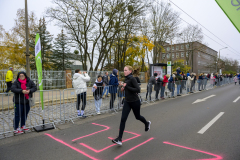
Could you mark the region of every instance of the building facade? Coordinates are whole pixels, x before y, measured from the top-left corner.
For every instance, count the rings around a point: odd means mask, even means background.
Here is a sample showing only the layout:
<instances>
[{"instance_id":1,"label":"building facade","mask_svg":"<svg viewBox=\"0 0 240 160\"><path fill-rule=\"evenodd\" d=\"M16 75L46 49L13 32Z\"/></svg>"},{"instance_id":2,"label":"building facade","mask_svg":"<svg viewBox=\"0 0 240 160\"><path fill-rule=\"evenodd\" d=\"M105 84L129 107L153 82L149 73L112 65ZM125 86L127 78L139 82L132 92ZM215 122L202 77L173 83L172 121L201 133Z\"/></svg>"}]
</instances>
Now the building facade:
<instances>
[{"instance_id":1,"label":"building facade","mask_svg":"<svg viewBox=\"0 0 240 160\"><path fill-rule=\"evenodd\" d=\"M172 44L172 45L167 43L163 46L165 50L165 53L161 53L158 58L160 62L172 61L172 63L180 59L184 60L184 65L189 65L191 68L190 72L193 72L197 74L204 73L211 73L216 72L216 66L217 54L218 52L205 45L198 42L192 42L190 43L186 43Z\"/></svg>"}]
</instances>

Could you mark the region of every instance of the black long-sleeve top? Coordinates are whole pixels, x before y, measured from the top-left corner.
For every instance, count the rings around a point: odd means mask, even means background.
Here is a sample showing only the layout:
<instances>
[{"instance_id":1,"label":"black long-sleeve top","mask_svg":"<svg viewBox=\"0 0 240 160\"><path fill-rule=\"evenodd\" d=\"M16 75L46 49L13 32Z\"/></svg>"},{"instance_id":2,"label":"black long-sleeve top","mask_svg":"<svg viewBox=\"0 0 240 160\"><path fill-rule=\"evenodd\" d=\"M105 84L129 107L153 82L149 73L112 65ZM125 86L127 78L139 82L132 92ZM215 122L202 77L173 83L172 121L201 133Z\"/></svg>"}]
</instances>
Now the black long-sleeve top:
<instances>
[{"instance_id":1,"label":"black long-sleeve top","mask_svg":"<svg viewBox=\"0 0 240 160\"><path fill-rule=\"evenodd\" d=\"M136 93L140 93L140 88L138 83L136 79L137 78L134 78L132 74L129 74L129 75L125 77L125 81L126 85L124 91L125 89L125 100L128 102L133 102L139 100L138 94Z\"/></svg>"}]
</instances>

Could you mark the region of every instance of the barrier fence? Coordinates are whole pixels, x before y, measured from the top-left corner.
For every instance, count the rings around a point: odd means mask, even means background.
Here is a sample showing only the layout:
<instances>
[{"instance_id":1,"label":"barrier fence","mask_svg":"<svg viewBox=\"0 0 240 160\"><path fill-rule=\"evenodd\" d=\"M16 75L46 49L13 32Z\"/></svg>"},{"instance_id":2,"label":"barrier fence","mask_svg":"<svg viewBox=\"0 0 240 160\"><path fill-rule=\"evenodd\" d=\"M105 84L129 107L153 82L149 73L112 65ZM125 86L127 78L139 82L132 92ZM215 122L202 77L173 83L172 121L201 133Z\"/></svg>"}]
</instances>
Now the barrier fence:
<instances>
[{"instance_id":1,"label":"barrier fence","mask_svg":"<svg viewBox=\"0 0 240 160\"><path fill-rule=\"evenodd\" d=\"M69 121L74 123L74 120L80 117L85 118L77 112L79 106L80 112L83 108L85 116L89 116L111 112L116 112L122 109L125 95L121 90L121 85L119 86L98 86L97 89L92 87L83 88L77 89L51 90L37 91L33 93L33 98L35 102L32 106L24 105L20 108L13 93L9 93L8 97L5 93L0 93L0 97L1 101L0 106L0 139L3 138L13 136L18 123L18 115L23 115L19 117L20 128L23 124L30 131L37 126L43 125L43 118L46 124L51 124L65 123ZM160 98L165 99L177 96L178 95L183 95L200 90L205 90L224 85L233 83L233 79L227 78L229 79L217 80L203 80L189 81L180 81L170 82L167 84L161 83L154 85L145 83L139 84L142 91L138 94L142 103L150 103L159 100ZM44 112L42 111L42 107L40 99L40 92L43 92ZM26 102L24 97L20 97ZM24 122L26 118L26 124Z\"/></svg>"}]
</instances>

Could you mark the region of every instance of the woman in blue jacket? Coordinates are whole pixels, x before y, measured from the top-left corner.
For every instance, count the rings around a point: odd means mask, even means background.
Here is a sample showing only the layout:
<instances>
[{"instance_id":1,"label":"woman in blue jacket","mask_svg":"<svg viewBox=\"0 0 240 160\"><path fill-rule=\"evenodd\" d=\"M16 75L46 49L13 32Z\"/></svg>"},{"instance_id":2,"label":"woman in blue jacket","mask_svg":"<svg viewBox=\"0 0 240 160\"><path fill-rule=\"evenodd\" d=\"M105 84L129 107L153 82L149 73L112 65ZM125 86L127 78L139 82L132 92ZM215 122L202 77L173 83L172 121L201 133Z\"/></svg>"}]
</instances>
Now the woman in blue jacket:
<instances>
[{"instance_id":1,"label":"woman in blue jacket","mask_svg":"<svg viewBox=\"0 0 240 160\"><path fill-rule=\"evenodd\" d=\"M116 98L117 88L119 84L118 81L118 74L117 76L118 71L117 69L113 69L111 76L110 74L109 89L109 93L111 94L110 105L110 109L113 110L113 108L114 102Z\"/></svg>"},{"instance_id":2,"label":"woman in blue jacket","mask_svg":"<svg viewBox=\"0 0 240 160\"><path fill-rule=\"evenodd\" d=\"M172 98L176 98L174 97L175 85L175 76L176 78L175 74L172 74L172 75L169 80L168 84L168 88L171 92L172 94Z\"/></svg>"}]
</instances>

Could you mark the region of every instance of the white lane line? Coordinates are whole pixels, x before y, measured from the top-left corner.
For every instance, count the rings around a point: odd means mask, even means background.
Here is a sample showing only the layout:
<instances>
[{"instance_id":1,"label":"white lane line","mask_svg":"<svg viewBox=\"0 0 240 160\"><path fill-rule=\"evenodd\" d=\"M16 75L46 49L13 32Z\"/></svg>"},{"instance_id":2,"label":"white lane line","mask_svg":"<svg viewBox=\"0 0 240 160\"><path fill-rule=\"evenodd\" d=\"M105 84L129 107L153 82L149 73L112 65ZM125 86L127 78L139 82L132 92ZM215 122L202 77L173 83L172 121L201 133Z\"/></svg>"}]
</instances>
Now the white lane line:
<instances>
[{"instance_id":1,"label":"white lane line","mask_svg":"<svg viewBox=\"0 0 240 160\"><path fill-rule=\"evenodd\" d=\"M221 112L214 118L206 125L197 133L202 134L214 124L224 113L225 112Z\"/></svg>"},{"instance_id":2,"label":"white lane line","mask_svg":"<svg viewBox=\"0 0 240 160\"><path fill-rule=\"evenodd\" d=\"M240 95L238 98L233 101L235 103L240 99Z\"/></svg>"}]
</instances>

